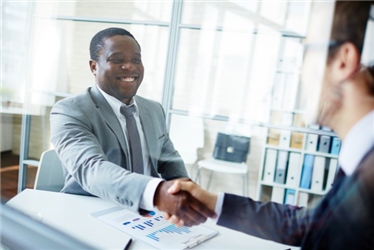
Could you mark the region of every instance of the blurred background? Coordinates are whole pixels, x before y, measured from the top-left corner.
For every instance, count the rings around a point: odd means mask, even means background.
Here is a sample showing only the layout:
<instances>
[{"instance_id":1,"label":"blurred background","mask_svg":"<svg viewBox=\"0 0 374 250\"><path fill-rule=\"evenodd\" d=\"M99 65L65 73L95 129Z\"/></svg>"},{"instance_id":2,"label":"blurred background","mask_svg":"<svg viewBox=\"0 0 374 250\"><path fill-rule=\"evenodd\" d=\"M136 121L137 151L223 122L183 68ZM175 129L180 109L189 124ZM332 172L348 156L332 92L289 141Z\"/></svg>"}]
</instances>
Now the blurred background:
<instances>
[{"instance_id":1,"label":"blurred background","mask_svg":"<svg viewBox=\"0 0 374 250\"><path fill-rule=\"evenodd\" d=\"M327 128L310 127L305 117L308 101L308 94L300 80L306 50L304 45L312 40L308 36L321 36L320 41L328 42L334 10L334 1L238 1L232 0L210 1L76 1L27 1L21 2L1 1L1 196L4 202L26 187L32 188L41 153L52 148L49 138L49 114L52 107L57 101L81 92L95 84L94 77L89 70L89 42L98 31L110 27L121 27L130 31L141 45L145 76L137 95L160 102L165 110L171 138L185 162L191 178L195 179L200 160L212 158L218 132L250 138L250 148L246 163L248 169L244 188L247 196L264 201L273 200L275 191L292 189L296 198L290 203L305 205L323 196L328 190L328 178L331 160L337 160L337 153L332 151L332 146L326 151L319 150L318 143L322 136L329 136L331 145L336 134ZM295 165L295 183L268 181L264 177L266 166L272 163L266 156L281 151L296 155L298 160ZM325 157L323 184L320 190L299 187L306 154ZM209 190L243 194L242 177L236 174L214 173ZM201 172L201 185L206 188L210 171L203 168ZM374 44L374 32L367 32L365 43ZM320 24L323 20L323 29L316 32L312 25ZM325 63L325 54L316 63L322 67ZM322 76L316 73L314 81L318 84ZM307 200L300 203L302 193L307 194ZM307 147L311 140L316 144L315 149ZM373 19L368 26L373 31Z\"/></svg>"}]
</instances>

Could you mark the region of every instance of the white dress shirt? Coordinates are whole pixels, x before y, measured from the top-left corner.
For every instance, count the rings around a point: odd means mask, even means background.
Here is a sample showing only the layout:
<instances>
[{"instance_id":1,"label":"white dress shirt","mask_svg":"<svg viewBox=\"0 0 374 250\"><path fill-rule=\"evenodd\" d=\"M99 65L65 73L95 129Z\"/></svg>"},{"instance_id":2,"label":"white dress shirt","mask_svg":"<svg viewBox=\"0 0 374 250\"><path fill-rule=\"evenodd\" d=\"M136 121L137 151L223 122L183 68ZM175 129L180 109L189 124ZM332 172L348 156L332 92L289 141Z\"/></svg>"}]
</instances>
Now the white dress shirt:
<instances>
[{"instance_id":1,"label":"white dress shirt","mask_svg":"<svg viewBox=\"0 0 374 250\"><path fill-rule=\"evenodd\" d=\"M374 110L368 114L364 117L351 128L346 137L342 146L339 156L339 163L342 169L348 177L354 172L356 168L363 158L374 145Z\"/></svg>"},{"instance_id":2,"label":"white dress shirt","mask_svg":"<svg viewBox=\"0 0 374 250\"><path fill-rule=\"evenodd\" d=\"M339 164L340 166L347 176L351 176L363 158L369 151L374 145L374 110L373 110L359 121L351 128L342 144L341 150L339 154ZM222 208L224 199L224 193L218 193L217 201L215 208L215 212L217 216L214 220L217 223L222 212Z\"/></svg>"},{"instance_id":3,"label":"white dress shirt","mask_svg":"<svg viewBox=\"0 0 374 250\"><path fill-rule=\"evenodd\" d=\"M151 176L151 167L149 159L149 154L142 126L140 121L139 114L139 110L136 103L135 98L131 98L129 106L134 106L133 113L137 126L139 134L142 151L143 165L144 175ZM128 141L128 135L126 125L126 118L121 114L120 110L121 106L126 106L126 105L114 97L106 93L97 86L98 88L113 110L122 128L126 142L128 148L129 148ZM142 209L151 210L155 207L153 203L155 193L159 183L163 181L161 178L155 178L148 182L142 196L140 206Z\"/></svg>"}]
</instances>

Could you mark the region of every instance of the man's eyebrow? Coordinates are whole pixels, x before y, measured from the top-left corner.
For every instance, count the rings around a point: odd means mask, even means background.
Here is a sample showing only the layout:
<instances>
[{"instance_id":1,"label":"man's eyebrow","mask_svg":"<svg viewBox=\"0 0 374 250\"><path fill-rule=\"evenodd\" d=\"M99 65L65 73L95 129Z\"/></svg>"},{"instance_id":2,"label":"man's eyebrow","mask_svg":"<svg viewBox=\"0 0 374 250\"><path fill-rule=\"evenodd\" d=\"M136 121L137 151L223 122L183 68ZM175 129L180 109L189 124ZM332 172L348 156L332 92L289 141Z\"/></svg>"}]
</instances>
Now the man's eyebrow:
<instances>
[{"instance_id":1,"label":"man's eyebrow","mask_svg":"<svg viewBox=\"0 0 374 250\"><path fill-rule=\"evenodd\" d=\"M108 56L120 55L124 53L121 52L116 52L112 53L109 53Z\"/></svg>"},{"instance_id":2,"label":"man's eyebrow","mask_svg":"<svg viewBox=\"0 0 374 250\"><path fill-rule=\"evenodd\" d=\"M109 52L108 57L118 55L122 55L125 53L121 52L113 52L115 53L110 53ZM140 56L142 55L138 52L134 52L133 54Z\"/></svg>"}]
</instances>

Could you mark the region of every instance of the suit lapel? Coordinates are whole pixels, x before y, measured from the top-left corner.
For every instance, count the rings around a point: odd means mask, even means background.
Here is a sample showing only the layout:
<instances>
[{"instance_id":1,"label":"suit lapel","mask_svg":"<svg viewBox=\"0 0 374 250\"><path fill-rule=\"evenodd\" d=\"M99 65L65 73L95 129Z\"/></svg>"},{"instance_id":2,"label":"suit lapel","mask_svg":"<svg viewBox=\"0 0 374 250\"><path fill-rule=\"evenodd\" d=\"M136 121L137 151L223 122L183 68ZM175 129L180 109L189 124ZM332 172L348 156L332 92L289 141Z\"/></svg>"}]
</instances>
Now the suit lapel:
<instances>
[{"instance_id":1,"label":"suit lapel","mask_svg":"<svg viewBox=\"0 0 374 250\"><path fill-rule=\"evenodd\" d=\"M149 110L146 105L145 106L141 99L136 96L135 97L136 101L139 111L139 117L142 125L145 138L146 141L149 154L150 161L152 164L152 173L157 176L156 168L156 164L154 161L155 157L157 154L157 150L155 146L158 138L156 138L156 132L154 129L155 127L153 123L152 125L151 115Z\"/></svg>"},{"instance_id":2,"label":"suit lapel","mask_svg":"<svg viewBox=\"0 0 374 250\"><path fill-rule=\"evenodd\" d=\"M116 136L126 157L128 166L131 166L130 162L129 161L128 150L126 142L122 128L115 114L110 106L104 97L99 90L96 85L95 86L91 88L91 95L96 107L108 126L113 132ZM129 171L132 171L130 167Z\"/></svg>"}]
</instances>

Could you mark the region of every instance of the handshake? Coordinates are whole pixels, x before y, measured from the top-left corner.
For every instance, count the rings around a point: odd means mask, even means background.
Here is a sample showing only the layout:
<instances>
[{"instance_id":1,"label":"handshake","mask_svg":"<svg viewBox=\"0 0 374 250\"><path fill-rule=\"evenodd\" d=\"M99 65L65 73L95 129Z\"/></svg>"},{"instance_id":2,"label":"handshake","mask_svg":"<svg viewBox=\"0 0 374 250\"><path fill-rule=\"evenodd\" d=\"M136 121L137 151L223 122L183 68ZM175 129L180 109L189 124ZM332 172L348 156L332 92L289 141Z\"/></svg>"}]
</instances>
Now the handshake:
<instances>
[{"instance_id":1,"label":"handshake","mask_svg":"<svg viewBox=\"0 0 374 250\"><path fill-rule=\"evenodd\" d=\"M154 204L159 210L164 212L163 217L179 227L185 226L190 227L205 222L207 218L216 218L215 209L217 199L217 195L204 190L188 178L184 178L171 181L165 181L160 183L156 191L154 198Z\"/></svg>"}]
</instances>

